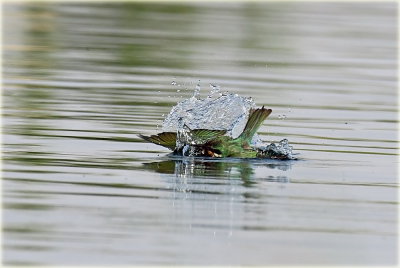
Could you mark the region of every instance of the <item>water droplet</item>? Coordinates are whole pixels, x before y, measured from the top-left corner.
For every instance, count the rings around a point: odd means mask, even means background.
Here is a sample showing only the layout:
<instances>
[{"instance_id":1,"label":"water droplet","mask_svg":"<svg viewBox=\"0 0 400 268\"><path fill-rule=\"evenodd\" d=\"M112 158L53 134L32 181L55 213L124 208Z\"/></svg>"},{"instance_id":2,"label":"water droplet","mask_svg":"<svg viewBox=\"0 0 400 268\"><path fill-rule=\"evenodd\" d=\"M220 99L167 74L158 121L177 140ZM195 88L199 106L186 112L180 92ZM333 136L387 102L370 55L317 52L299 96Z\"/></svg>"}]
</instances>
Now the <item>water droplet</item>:
<instances>
[{"instance_id":1,"label":"water droplet","mask_svg":"<svg viewBox=\"0 0 400 268\"><path fill-rule=\"evenodd\" d=\"M172 83L171 84L175 86L176 85L177 85L176 81L172 81Z\"/></svg>"},{"instance_id":2,"label":"water droplet","mask_svg":"<svg viewBox=\"0 0 400 268\"><path fill-rule=\"evenodd\" d=\"M209 98L213 96L214 94L219 92L220 91L220 87L219 85L215 85L210 83L211 91L209 95L208 96Z\"/></svg>"},{"instance_id":3,"label":"water droplet","mask_svg":"<svg viewBox=\"0 0 400 268\"><path fill-rule=\"evenodd\" d=\"M177 92L180 92L180 89L178 89Z\"/></svg>"},{"instance_id":4,"label":"water droplet","mask_svg":"<svg viewBox=\"0 0 400 268\"><path fill-rule=\"evenodd\" d=\"M283 114L284 115L278 115L278 118L283 120L287 118L287 116Z\"/></svg>"},{"instance_id":5,"label":"water droplet","mask_svg":"<svg viewBox=\"0 0 400 268\"><path fill-rule=\"evenodd\" d=\"M200 80L198 80L198 84L196 85L194 94L193 95L194 98L198 98L198 97L200 93L201 88L200 85Z\"/></svg>"}]
</instances>

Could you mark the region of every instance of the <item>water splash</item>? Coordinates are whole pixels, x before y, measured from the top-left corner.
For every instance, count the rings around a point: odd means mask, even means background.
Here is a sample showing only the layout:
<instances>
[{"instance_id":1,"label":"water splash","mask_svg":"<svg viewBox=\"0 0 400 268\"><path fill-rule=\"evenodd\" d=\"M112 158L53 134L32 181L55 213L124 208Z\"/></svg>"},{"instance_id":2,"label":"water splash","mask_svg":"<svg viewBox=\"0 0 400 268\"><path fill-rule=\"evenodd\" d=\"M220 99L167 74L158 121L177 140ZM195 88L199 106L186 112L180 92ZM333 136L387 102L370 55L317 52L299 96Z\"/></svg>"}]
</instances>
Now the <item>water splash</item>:
<instances>
[{"instance_id":1,"label":"water splash","mask_svg":"<svg viewBox=\"0 0 400 268\"><path fill-rule=\"evenodd\" d=\"M228 92L214 96L221 91L219 85L210 84L211 90L210 94L205 99L199 98L200 90L200 80L199 80L192 97L177 103L163 121L162 132L177 132L176 151L182 152L182 156L193 156L198 154L197 149L192 145L202 144L203 141L198 141L192 137L191 130L196 129L225 130L227 131L226 135L236 139L243 131L248 119L249 115L251 109L257 106L251 97L244 97ZM260 157L264 157L280 159L294 159L292 152L292 148L288 143L287 139L282 140L278 144L272 143L268 145L260 139L257 134L252 139L251 146L258 151Z\"/></svg>"},{"instance_id":2,"label":"water splash","mask_svg":"<svg viewBox=\"0 0 400 268\"><path fill-rule=\"evenodd\" d=\"M200 85L200 81L199 79L198 83L195 88L194 95L191 97L194 98L198 99L200 94L201 87Z\"/></svg>"},{"instance_id":3,"label":"water splash","mask_svg":"<svg viewBox=\"0 0 400 268\"><path fill-rule=\"evenodd\" d=\"M210 94L208 95L208 99L209 98L213 97L216 93L220 92L221 89L219 85L210 84L211 90Z\"/></svg>"},{"instance_id":4,"label":"water splash","mask_svg":"<svg viewBox=\"0 0 400 268\"><path fill-rule=\"evenodd\" d=\"M250 109L255 107L255 104L251 98L247 98L232 94L226 94L213 99L209 98L199 99L193 97L182 101L172 108L171 112L166 117L163 123L162 130L166 132L177 132L180 128L178 122L182 119L182 126L185 125L190 129L202 129L223 130L227 130L227 135L236 138L242 132L247 121Z\"/></svg>"},{"instance_id":5,"label":"water splash","mask_svg":"<svg viewBox=\"0 0 400 268\"><path fill-rule=\"evenodd\" d=\"M282 139L278 144L274 143L272 143L268 145L259 145L255 147L258 151L260 156L275 159L289 159L293 160L297 158L293 155L292 149L293 150L292 146L290 146L288 140L286 139Z\"/></svg>"}]
</instances>

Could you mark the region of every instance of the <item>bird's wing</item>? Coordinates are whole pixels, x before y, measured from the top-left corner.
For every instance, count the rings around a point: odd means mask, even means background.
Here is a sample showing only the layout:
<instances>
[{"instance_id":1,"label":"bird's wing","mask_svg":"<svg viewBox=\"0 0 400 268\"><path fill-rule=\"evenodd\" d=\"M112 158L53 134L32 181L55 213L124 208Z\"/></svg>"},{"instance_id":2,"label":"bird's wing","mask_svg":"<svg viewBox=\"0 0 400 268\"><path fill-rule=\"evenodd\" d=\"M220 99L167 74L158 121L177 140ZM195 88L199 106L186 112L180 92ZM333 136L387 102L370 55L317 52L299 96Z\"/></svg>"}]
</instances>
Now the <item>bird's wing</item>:
<instances>
[{"instance_id":1,"label":"bird's wing","mask_svg":"<svg viewBox=\"0 0 400 268\"><path fill-rule=\"evenodd\" d=\"M156 135L146 136L139 134L138 136L143 139L149 142L155 143L155 144L163 146L171 150L175 150L176 144L177 134L174 132L163 132ZM198 144L203 144L210 140L214 139L225 134L227 130L216 130L198 129L190 130L190 134L192 139Z\"/></svg>"},{"instance_id":2,"label":"bird's wing","mask_svg":"<svg viewBox=\"0 0 400 268\"><path fill-rule=\"evenodd\" d=\"M163 146L171 150L174 150L176 145L176 133L172 132L163 132L156 135L146 136L139 134L139 137L149 142L155 143L155 144Z\"/></svg>"},{"instance_id":3,"label":"bird's wing","mask_svg":"<svg viewBox=\"0 0 400 268\"><path fill-rule=\"evenodd\" d=\"M191 136L193 140L195 140L197 144L203 144L211 140L224 135L228 131L224 130L217 130L199 129L195 129L190 131Z\"/></svg>"}]
</instances>

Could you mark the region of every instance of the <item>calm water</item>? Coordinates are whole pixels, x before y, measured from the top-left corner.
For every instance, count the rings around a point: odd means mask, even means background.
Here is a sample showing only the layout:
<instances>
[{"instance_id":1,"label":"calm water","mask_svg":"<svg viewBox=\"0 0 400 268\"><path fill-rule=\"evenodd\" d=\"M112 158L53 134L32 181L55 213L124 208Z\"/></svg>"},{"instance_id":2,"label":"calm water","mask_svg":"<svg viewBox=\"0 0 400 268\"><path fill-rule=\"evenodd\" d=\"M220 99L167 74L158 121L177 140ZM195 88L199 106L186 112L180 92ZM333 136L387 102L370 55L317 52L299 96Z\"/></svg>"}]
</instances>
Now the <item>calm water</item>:
<instances>
[{"instance_id":1,"label":"calm water","mask_svg":"<svg viewBox=\"0 0 400 268\"><path fill-rule=\"evenodd\" d=\"M48 3L4 4L3 54L3 263L10 264L59 265L143 265L312 265L380 265L397 263L398 154L397 75L397 3L277 3L226 2L205 4L75 3L54 4ZM169 158L166 149L140 140L136 134L154 134L173 105L191 95L199 79L203 97L210 92L209 82L217 84L224 90L252 97L258 105L272 108L273 112L260 129L261 138L270 142L288 138L301 161L218 160Z\"/></svg>"}]
</instances>

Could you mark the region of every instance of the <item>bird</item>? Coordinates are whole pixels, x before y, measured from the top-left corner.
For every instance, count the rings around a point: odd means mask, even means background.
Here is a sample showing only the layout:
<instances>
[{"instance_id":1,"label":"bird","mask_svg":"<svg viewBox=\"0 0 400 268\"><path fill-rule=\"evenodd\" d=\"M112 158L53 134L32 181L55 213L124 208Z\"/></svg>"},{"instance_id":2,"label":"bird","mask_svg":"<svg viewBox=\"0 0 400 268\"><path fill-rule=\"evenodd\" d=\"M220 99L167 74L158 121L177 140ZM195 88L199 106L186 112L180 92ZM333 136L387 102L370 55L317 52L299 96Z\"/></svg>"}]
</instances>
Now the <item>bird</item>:
<instances>
[{"instance_id":1,"label":"bird","mask_svg":"<svg viewBox=\"0 0 400 268\"><path fill-rule=\"evenodd\" d=\"M271 113L272 109L267 109L262 106L262 108L250 109L248 120L241 134L236 139L226 135L227 130L194 129L190 129L185 125L182 131L178 132L163 132L155 135L147 136L139 134L138 136L144 140L167 148L173 151L173 154L178 155L185 155L189 149L190 151L190 155L196 156L215 157L223 158L227 157L248 158L265 157L265 152L259 150L251 147L251 140L261 125Z\"/></svg>"}]
</instances>

